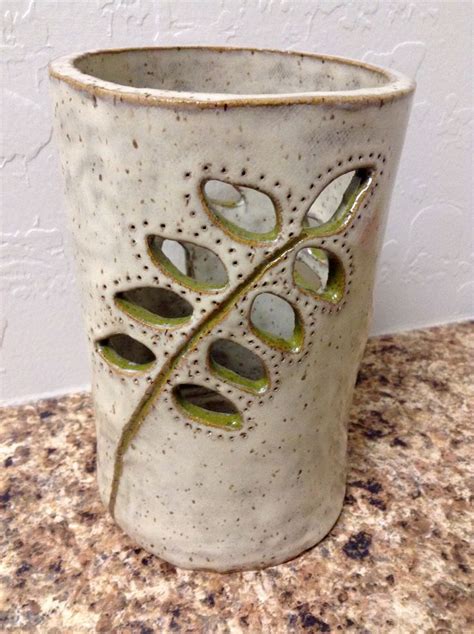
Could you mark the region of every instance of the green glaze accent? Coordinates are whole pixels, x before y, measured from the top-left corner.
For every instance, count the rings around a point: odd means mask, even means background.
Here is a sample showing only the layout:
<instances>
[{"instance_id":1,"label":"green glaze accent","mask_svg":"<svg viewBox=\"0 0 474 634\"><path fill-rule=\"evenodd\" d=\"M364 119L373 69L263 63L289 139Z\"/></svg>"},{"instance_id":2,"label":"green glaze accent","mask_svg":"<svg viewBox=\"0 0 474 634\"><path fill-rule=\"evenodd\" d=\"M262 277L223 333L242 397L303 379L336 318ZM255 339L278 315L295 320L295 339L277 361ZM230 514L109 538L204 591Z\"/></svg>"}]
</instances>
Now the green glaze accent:
<instances>
[{"instance_id":1,"label":"green glaze accent","mask_svg":"<svg viewBox=\"0 0 474 634\"><path fill-rule=\"evenodd\" d=\"M365 199L373 181L373 177L370 171L368 174L360 183L351 183L345 192L339 207L334 214L332 219L325 223L317 227L313 227L305 226L305 230L310 237L324 237L338 233L345 229L352 220L355 214Z\"/></svg>"},{"instance_id":2,"label":"green glaze accent","mask_svg":"<svg viewBox=\"0 0 474 634\"><path fill-rule=\"evenodd\" d=\"M248 243L256 243L273 241L279 236L280 228L277 224L271 231L264 233L258 233L249 231L233 223L211 208L209 208L210 213L214 216L218 223L225 228L230 235L236 239Z\"/></svg>"},{"instance_id":3,"label":"green glaze accent","mask_svg":"<svg viewBox=\"0 0 474 634\"><path fill-rule=\"evenodd\" d=\"M187 354L194 350L201 340L209 334L215 326L221 322L235 305L252 287L259 280L272 268L280 263L288 253L303 242L309 237L304 228L301 234L292 238L254 269L251 274L232 291L215 310L202 320L188 338L182 343L174 354L170 356L146 391L129 420L123 427L116 451L109 503L109 510L113 517L120 482L123 471L124 456L140 429L148 413L166 385L172 374L178 367Z\"/></svg>"},{"instance_id":4,"label":"green glaze accent","mask_svg":"<svg viewBox=\"0 0 474 634\"><path fill-rule=\"evenodd\" d=\"M333 261L331 257L329 259L329 273L328 282L324 291L316 295L323 300L335 304L339 303L343 296L345 288L345 275L343 266L335 257Z\"/></svg>"},{"instance_id":5,"label":"green glaze accent","mask_svg":"<svg viewBox=\"0 0 474 634\"><path fill-rule=\"evenodd\" d=\"M218 363L210 356L209 363L212 371L220 378L226 382L236 385L248 392L255 394L261 394L265 392L269 385L269 381L267 377L263 377L257 380L253 380L245 377L225 367Z\"/></svg>"},{"instance_id":6,"label":"green glaze accent","mask_svg":"<svg viewBox=\"0 0 474 634\"><path fill-rule=\"evenodd\" d=\"M310 294L317 299L335 304L339 303L343 296L345 288L345 274L343 264L332 254L326 251L329 261L329 270L328 281L326 287L323 291L315 291L311 285L307 283L297 270L293 270L293 278L296 285L306 292ZM320 261L324 261L326 257L322 258L320 254L325 250L315 248L311 248L311 252L314 257ZM316 256L315 252L319 252Z\"/></svg>"},{"instance_id":7,"label":"green glaze accent","mask_svg":"<svg viewBox=\"0 0 474 634\"><path fill-rule=\"evenodd\" d=\"M304 340L304 332L295 310L295 327L291 338L285 339L274 336L268 332L257 327L250 322L250 326L253 332L263 341L269 346L277 349L290 351L295 353L300 351Z\"/></svg>"},{"instance_id":8,"label":"green glaze accent","mask_svg":"<svg viewBox=\"0 0 474 634\"><path fill-rule=\"evenodd\" d=\"M183 398L175 395L174 400L177 405L186 415L195 420L206 425L222 428L233 431L241 429L243 420L239 412L231 413L227 413L211 411L194 404Z\"/></svg>"},{"instance_id":9,"label":"green glaze accent","mask_svg":"<svg viewBox=\"0 0 474 634\"><path fill-rule=\"evenodd\" d=\"M147 247L148 253L153 263L161 269L177 282L190 289L197 292L216 291L221 290L226 288L227 284L219 285L210 284L198 281L192 277L181 272L162 251L161 249L153 249L150 245L150 240L147 240Z\"/></svg>"},{"instance_id":10,"label":"green glaze accent","mask_svg":"<svg viewBox=\"0 0 474 634\"><path fill-rule=\"evenodd\" d=\"M299 287L306 291L308 291L314 294L316 294L311 285L307 283L305 279L303 277L298 271L294 270L293 276L295 284Z\"/></svg>"},{"instance_id":11,"label":"green glaze accent","mask_svg":"<svg viewBox=\"0 0 474 634\"><path fill-rule=\"evenodd\" d=\"M316 247L309 247L309 250L311 254L314 258L320 262L325 263L326 261L326 252L322 249L320 249Z\"/></svg>"},{"instance_id":12,"label":"green glaze accent","mask_svg":"<svg viewBox=\"0 0 474 634\"><path fill-rule=\"evenodd\" d=\"M206 195L206 198L209 203L223 207L229 208L236 208L240 203L243 197L241 193L241 200L240 200L236 202L215 199L208 195Z\"/></svg>"},{"instance_id":13,"label":"green glaze accent","mask_svg":"<svg viewBox=\"0 0 474 634\"><path fill-rule=\"evenodd\" d=\"M99 343L97 347L99 353L106 362L117 367L122 370L134 372L143 372L149 370L155 364L155 360L144 364L135 363L126 359L120 355L110 346Z\"/></svg>"},{"instance_id":14,"label":"green glaze accent","mask_svg":"<svg viewBox=\"0 0 474 634\"><path fill-rule=\"evenodd\" d=\"M124 312L134 319L148 325L164 327L177 327L186 323L191 319L192 315L181 317L163 317L144 308L126 299L116 297L114 300L115 304Z\"/></svg>"}]
</instances>

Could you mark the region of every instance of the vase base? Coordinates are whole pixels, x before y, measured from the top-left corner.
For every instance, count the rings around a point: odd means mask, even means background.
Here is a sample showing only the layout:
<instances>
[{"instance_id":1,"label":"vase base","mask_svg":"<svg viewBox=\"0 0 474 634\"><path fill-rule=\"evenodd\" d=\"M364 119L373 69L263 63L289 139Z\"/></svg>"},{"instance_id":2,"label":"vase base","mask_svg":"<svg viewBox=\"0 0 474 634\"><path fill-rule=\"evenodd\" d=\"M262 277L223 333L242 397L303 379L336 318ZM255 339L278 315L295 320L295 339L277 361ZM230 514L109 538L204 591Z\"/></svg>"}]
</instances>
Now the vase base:
<instances>
[{"instance_id":1,"label":"vase base","mask_svg":"<svg viewBox=\"0 0 474 634\"><path fill-rule=\"evenodd\" d=\"M218 558L213 558L205 554L197 555L194 550L192 559L187 552L173 553L153 546L136 536L131 530L127 530L116 520L117 525L132 538L141 547L166 562L181 569L220 573L224 574L241 571L260 570L285 563L297 558L313 548L329 534L337 522L342 512L345 489L338 504L334 504L334 500L332 500L330 512L325 515L324 520L319 522L317 529L307 530L302 538L294 542L291 546L284 549L278 548L279 552L270 556L259 557L256 553L251 557L241 557L240 561L236 561L235 552L232 557L223 555Z\"/></svg>"}]
</instances>

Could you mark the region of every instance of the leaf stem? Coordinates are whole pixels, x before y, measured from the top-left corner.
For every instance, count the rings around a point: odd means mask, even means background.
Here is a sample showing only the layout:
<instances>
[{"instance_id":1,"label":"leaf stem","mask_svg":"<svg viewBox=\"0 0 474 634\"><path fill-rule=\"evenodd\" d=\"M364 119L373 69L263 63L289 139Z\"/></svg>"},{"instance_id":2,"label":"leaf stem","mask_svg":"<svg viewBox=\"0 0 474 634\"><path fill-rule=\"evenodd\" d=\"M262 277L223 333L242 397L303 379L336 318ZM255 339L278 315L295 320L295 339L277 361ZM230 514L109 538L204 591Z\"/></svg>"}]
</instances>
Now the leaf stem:
<instances>
[{"instance_id":1,"label":"leaf stem","mask_svg":"<svg viewBox=\"0 0 474 634\"><path fill-rule=\"evenodd\" d=\"M203 338L208 335L215 326L222 321L233 307L266 272L276 265L294 248L309 237L305 230L297 236L292 238L254 269L249 276L238 285L218 307L199 323L190 336L165 363L144 394L129 420L123 427L120 439L116 449L112 484L109 502L109 512L114 516L119 487L123 471L124 456L140 429L147 415L160 395L169 378L185 356L194 349Z\"/></svg>"}]
</instances>

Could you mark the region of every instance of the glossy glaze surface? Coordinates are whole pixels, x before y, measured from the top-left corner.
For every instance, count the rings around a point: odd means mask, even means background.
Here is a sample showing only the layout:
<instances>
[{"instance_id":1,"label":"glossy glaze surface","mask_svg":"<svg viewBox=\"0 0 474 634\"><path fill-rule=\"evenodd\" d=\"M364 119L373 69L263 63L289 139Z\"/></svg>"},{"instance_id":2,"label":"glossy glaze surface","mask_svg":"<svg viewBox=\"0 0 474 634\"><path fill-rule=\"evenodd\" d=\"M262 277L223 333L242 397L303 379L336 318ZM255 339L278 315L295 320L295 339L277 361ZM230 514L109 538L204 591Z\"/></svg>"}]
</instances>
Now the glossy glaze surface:
<instances>
[{"instance_id":1,"label":"glossy glaze surface","mask_svg":"<svg viewBox=\"0 0 474 634\"><path fill-rule=\"evenodd\" d=\"M314 90L260 102L261 94L229 96L230 107L218 96L197 94L195 102L154 86L148 96L140 89L122 85L114 95L101 79L87 77L80 86L76 68L64 82L68 61L53 64L55 110L80 271L87 328L92 351L98 443L100 493L118 523L144 547L180 566L224 570L264 566L286 560L319 541L333 525L341 509L345 487L346 421L359 360L367 337L375 266L409 110L411 85L378 74L379 87L354 85L367 71L327 59L324 71L338 89L323 100ZM259 357L266 367L269 385L264 394L251 395L227 375L213 371L208 362L210 345L221 337L237 342ZM213 252L225 269L224 285L190 284L191 273L206 268L195 250L187 253L192 266L180 275L150 248L150 238L193 244ZM117 333L133 338L157 358L152 368L130 368L114 361L107 344ZM306 250L309 272L320 275L326 265L327 287L313 292L294 272L299 252ZM327 193L335 182L345 185L348 174L356 174L332 216L325 211L335 195ZM170 52L139 52L139 73ZM252 85L268 81L264 63L252 65ZM300 56L276 56L279 71L272 78L288 74L284 59L296 64ZM130 349L130 360L140 366L149 358ZM230 53L217 49L211 53L221 65ZM222 183L212 196L205 191L209 181ZM175 73L180 77L182 52L176 52ZM160 292L171 296L168 306L153 296ZM248 57L249 52L231 52L231 59ZM117 54L130 69L129 52ZM237 192L227 202L222 187ZM191 308L177 315L180 301ZM206 76L196 76L197 86L207 82ZM273 53L258 53L265 61ZM314 200L323 200L315 213Z\"/></svg>"}]
</instances>

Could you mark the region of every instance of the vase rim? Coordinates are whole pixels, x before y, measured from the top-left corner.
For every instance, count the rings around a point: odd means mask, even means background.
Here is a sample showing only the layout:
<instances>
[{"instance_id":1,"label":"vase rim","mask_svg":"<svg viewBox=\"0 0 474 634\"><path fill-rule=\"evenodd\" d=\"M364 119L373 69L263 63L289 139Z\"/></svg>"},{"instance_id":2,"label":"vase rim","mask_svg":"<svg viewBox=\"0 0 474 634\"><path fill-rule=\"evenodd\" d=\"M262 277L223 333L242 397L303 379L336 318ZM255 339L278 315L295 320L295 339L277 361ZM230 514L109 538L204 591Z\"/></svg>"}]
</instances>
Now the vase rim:
<instances>
[{"instance_id":1,"label":"vase rim","mask_svg":"<svg viewBox=\"0 0 474 634\"><path fill-rule=\"evenodd\" d=\"M51 61L49 65L49 75L54 79L65 82L74 88L88 93L97 98L110 98L139 105L169 107L186 106L200 108L226 108L253 106L328 105L345 107L380 106L413 93L416 84L413 80L399 72L345 57L305 52L264 48L217 46L146 46L136 47L98 49L70 54ZM380 84L361 88L337 90L293 90L289 92L209 92L198 90L177 90L162 88L152 88L130 85L102 78L81 70L80 64L87 60L102 56L160 53L165 54L191 53L196 56L201 53L222 54L267 55L280 56L284 59L296 59L328 63L334 67L343 66L358 70L368 78L372 75Z\"/></svg>"}]
</instances>

